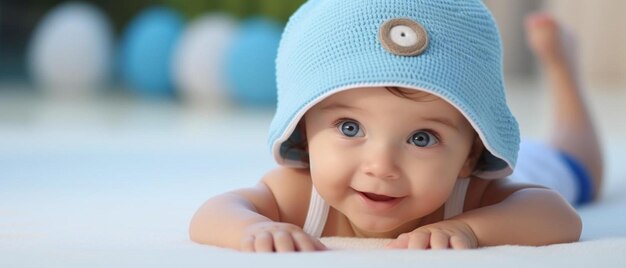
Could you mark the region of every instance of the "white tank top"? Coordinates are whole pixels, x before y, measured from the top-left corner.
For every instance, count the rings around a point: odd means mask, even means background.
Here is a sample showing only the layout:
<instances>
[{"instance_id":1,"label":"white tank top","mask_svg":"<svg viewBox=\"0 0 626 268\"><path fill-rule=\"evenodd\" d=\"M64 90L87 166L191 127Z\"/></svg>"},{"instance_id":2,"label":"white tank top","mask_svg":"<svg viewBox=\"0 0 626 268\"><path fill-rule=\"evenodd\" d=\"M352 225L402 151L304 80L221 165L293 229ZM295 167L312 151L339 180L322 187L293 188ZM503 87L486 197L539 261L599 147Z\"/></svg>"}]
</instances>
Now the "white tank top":
<instances>
[{"instance_id":1,"label":"white tank top","mask_svg":"<svg viewBox=\"0 0 626 268\"><path fill-rule=\"evenodd\" d=\"M303 230L310 235L317 238L321 237L329 212L329 205L323 200L314 187L312 189L309 207ZM464 202L467 190L470 180L469 178L460 178L457 182L451 194L444 207L444 219L448 219L463 213Z\"/></svg>"}]
</instances>

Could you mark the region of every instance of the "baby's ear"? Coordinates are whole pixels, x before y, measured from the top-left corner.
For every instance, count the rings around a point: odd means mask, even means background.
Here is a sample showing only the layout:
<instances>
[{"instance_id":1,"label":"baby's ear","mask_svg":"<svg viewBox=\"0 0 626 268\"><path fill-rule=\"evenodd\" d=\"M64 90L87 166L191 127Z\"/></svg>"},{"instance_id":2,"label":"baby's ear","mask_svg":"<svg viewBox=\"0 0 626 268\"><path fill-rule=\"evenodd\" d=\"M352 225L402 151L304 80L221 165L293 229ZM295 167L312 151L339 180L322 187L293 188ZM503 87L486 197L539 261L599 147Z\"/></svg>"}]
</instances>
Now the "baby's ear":
<instances>
[{"instance_id":1,"label":"baby's ear","mask_svg":"<svg viewBox=\"0 0 626 268\"><path fill-rule=\"evenodd\" d=\"M302 142L306 143L307 139L306 126L305 118L303 117L297 125L295 131L297 131L300 133L302 140Z\"/></svg>"},{"instance_id":2,"label":"baby's ear","mask_svg":"<svg viewBox=\"0 0 626 268\"><path fill-rule=\"evenodd\" d=\"M304 116L298 124L295 131L299 132L300 135L300 139L298 145L300 149L301 149L303 153L300 160L301 161L308 164L310 159L309 158L308 147L308 143L305 120Z\"/></svg>"},{"instance_id":3,"label":"baby's ear","mask_svg":"<svg viewBox=\"0 0 626 268\"><path fill-rule=\"evenodd\" d=\"M481 140L477 134L474 139L473 143L467 158L463 166L460 171L459 176L461 178L465 178L471 176L475 169L482 155L484 150L484 146Z\"/></svg>"}]
</instances>

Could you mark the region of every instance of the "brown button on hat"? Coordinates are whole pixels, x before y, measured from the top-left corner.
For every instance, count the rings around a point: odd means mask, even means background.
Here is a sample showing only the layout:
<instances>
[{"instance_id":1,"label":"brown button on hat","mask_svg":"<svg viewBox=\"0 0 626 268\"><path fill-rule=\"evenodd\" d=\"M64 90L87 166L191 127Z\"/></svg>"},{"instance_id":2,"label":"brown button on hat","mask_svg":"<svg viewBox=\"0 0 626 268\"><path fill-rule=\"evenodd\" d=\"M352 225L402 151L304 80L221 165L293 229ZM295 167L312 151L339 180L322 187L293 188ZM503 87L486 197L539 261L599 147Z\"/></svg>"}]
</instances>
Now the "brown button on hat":
<instances>
[{"instance_id":1,"label":"brown button on hat","mask_svg":"<svg viewBox=\"0 0 626 268\"><path fill-rule=\"evenodd\" d=\"M416 56L421 54L428 46L428 36L426 31L422 25L408 18L395 18L387 21L380 27L379 34L379 38L384 48L391 53L402 56Z\"/></svg>"}]
</instances>

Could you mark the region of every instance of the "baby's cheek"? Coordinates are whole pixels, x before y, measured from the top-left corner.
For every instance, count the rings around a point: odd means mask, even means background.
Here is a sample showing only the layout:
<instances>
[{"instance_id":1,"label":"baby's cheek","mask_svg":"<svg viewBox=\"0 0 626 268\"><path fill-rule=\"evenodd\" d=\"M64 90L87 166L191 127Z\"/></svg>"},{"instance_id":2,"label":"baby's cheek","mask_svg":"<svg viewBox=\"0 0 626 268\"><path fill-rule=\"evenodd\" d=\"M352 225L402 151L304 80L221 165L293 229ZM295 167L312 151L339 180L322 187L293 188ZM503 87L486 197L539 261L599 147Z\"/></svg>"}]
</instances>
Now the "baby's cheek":
<instances>
[{"instance_id":1,"label":"baby's cheek","mask_svg":"<svg viewBox=\"0 0 626 268\"><path fill-rule=\"evenodd\" d=\"M344 186L349 185L350 179L350 173L347 168L342 168L341 165L332 159L328 158L317 161L314 165L313 162L310 168L311 177L314 184L319 186L336 187Z\"/></svg>"},{"instance_id":2,"label":"baby's cheek","mask_svg":"<svg viewBox=\"0 0 626 268\"><path fill-rule=\"evenodd\" d=\"M458 178L457 174L451 170L437 168L431 169L425 168L413 174L416 175L411 177L412 184L411 186L418 197L428 199L423 201L433 202L437 203L446 201Z\"/></svg>"},{"instance_id":3,"label":"baby's cheek","mask_svg":"<svg viewBox=\"0 0 626 268\"><path fill-rule=\"evenodd\" d=\"M332 201L328 199L338 199L342 197L350 187L351 173L349 168L347 168L348 164L340 162L341 160L331 156L318 159L311 159L311 165L310 169L312 181L317 190L327 201Z\"/></svg>"}]
</instances>

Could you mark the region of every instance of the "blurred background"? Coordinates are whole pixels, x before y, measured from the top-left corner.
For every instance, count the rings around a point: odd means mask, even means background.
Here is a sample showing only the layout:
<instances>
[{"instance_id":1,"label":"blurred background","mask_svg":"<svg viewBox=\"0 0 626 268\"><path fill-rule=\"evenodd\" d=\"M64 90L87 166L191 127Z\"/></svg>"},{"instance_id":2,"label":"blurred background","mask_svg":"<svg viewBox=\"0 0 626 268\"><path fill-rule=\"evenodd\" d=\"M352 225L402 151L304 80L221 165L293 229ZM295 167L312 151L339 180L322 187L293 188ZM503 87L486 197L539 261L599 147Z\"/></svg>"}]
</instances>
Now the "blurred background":
<instances>
[{"instance_id":1,"label":"blurred background","mask_svg":"<svg viewBox=\"0 0 626 268\"><path fill-rule=\"evenodd\" d=\"M275 165L266 144L267 132L275 103L274 59L282 29L289 16L305 0L97 0L85 1L39 0L0 0L0 251L15 260L37 253L57 258L76 257L76 250L99 248L131 249L188 243L186 230L189 219L197 207L211 195L252 184ZM580 77L606 148L608 182L605 201L620 200L626 185L624 178L626 169L621 161L626 155L626 126L623 122L626 78L626 36L621 29L625 24L626 0L484 0L493 13L500 27L504 45L507 97L525 137L544 138L550 125L550 99L546 92L541 69L526 46L522 21L529 12L544 10L552 12L577 38ZM603 221L590 212L584 222L596 230L594 237L622 228Z\"/></svg>"},{"instance_id":2,"label":"blurred background","mask_svg":"<svg viewBox=\"0 0 626 268\"><path fill-rule=\"evenodd\" d=\"M99 0L84 1L44 0L2 0L0 4L0 80L3 84L2 90L6 90L6 83L22 84L33 90L70 90L58 88L74 83L75 91L90 91L89 87L106 87L105 92L126 85L126 90L145 95L166 95L185 98L186 94L206 94L214 90L245 91L246 85L238 85L238 75L249 75L237 64L246 65L254 60L255 70L272 69L264 59L251 59L247 53L260 57L271 58L277 38L288 17L305 0L192 0L186 1L164 0L111 1ZM626 37L616 31L616 26L625 24L621 14L626 8L626 3L619 0L590 1L576 0L541 0L513 1L484 0L494 14L500 26L505 46L505 70L508 76L525 78L536 74L533 58L526 47L522 27L525 14L540 9L551 11L579 37L582 72L591 85L604 86L622 86L626 81L626 53L618 49ZM246 105L263 101L261 96L247 96L249 92L230 93ZM231 80L214 72L231 68ZM161 77L147 78L153 73ZM201 82L201 72L207 78Z\"/></svg>"}]
</instances>

